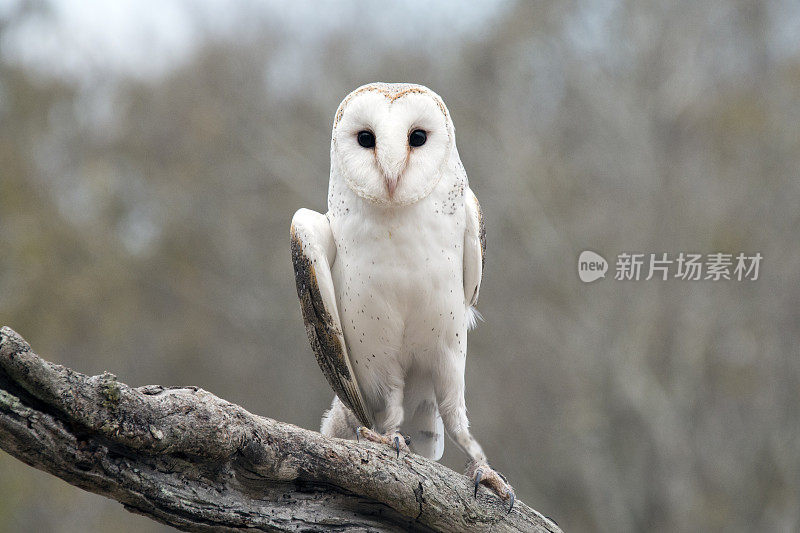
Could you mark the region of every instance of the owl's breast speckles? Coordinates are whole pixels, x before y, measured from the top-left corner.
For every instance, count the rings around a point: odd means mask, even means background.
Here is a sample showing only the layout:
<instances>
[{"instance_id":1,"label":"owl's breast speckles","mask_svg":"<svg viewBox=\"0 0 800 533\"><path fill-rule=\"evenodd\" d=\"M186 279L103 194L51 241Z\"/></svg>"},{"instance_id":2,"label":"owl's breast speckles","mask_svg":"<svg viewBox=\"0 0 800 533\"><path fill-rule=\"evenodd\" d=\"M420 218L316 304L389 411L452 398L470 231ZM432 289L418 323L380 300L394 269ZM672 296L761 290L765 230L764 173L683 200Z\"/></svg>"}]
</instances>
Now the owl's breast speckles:
<instances>
[{"instance_id":1,"label":"owl's breast speckles","mask_svg":"<svg viewBox=\"0 0 800 533\"><path fill-rule=\"evenodd\" d=\"M441 205L441 214L454 215L462 211L458 208L463 207L464 200L465 184L463 180L456 180L448 191L446 196Z\"/></svg>"},{"instance_id":2,"label":"owl's breast speckles","mask_svg":"<svg viewBox=\"0 0 800 533\"><path fill-rule=\"evenodd\" d=\"M362 200L344 191L347 201L343 209L334 211L337 201L336 189L331 189L329 218L337 252L331 269L345 339L360 383L382 374L388 362L398 358L405 361L432 350L446 342L457 348L464 335L455 338L455 334L466 330L463 281L464 212L463 183L441 183L431 196L414 205L391 211L368 207Z\"/></svg>"},{"instance_id":3,"label":"owl's breast speckles","mask_svg":"<svg viewBox=\"0 0 800 533\"><path fill-rule=\"evenodd\" d=\"M338 216L346 215L350 213L350 201L346 194L338 188L336 183L332 180L329 187L328 204L329 215Z\"/></svg>"}]
</instances>

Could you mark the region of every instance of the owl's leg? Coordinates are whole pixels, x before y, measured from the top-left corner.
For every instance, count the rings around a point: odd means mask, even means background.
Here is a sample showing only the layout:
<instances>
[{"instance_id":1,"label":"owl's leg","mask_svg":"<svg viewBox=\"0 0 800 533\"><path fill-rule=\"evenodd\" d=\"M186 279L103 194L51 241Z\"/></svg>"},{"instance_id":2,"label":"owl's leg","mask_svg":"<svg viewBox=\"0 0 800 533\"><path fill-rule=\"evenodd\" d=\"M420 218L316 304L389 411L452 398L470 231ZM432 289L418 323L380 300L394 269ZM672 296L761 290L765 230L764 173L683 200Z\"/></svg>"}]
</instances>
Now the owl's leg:
<instances>
[{"instance_id":1,"label":"owl's leg","mask_svg":"<svg viewBox=\"0 0 800 533\"><path fill-rule=\"evenodd\" d=\"M512 511L515 498L514 491L503 475L490 467L486 457L480 445L470 432L464 396L464 356L458 356L439 373L436 382L436 396L444 426L450 436L469 458L469 462L465 474L474 480L476 498L479 485L484 485L506 501L510 501L508 512Z\"/></svg>"},{"instance_id":2,"label":"owl's leg","mask_svg":"<svg viewBox=\"0 0 800 533\"><path fill-rule=\"evenodd\" d=\"M403 408L403 384L401 380L397 383L391 383L388 391L384 398L385 402L384 408L375 413L375 431L365 427L359 427L355 433L358 439L363 438L370 441L385 444L395 449L398 457L401 451L409 454L408 438L399 433L399 427L402 422L404 413Z\"/></svg>"},{"instance_id":3,"label":"owl's leg","mask_svg":"<svg viewBox=\"0 0 800 533\"><path fill-rule=\"evenodd\" d=\"M409 453L407 438L394 431L382 434L362 426L351 410L346 407L337 396L335 396L330 410L326 411L323 415L320 432L326 436L353 440L363 439L383 444L390 446L397 451L398 457L401 450Z\"/></svg>"}]
</instances>

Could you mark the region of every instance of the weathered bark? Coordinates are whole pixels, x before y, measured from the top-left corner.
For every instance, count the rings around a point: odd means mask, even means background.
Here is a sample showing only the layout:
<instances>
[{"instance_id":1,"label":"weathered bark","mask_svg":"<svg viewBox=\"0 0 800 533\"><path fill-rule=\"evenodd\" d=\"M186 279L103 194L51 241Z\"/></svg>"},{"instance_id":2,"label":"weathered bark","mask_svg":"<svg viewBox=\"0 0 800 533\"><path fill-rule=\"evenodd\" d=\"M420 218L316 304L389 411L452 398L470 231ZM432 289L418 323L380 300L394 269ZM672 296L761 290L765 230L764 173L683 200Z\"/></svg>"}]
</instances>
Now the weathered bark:
<instances>
[{"instance_id":1,"label":"weathered bark","mask_svg":"<svg viewBox=\"0 0 800 533\"><path fill-rule=\"evenodd\" d=\"M6 327L0 329L0 448L28 464L55 475L76 486L120 501L127 509L186 531L228 530L299 531L516 531L559 532L558 526L520 501L508 516L500 499L482 487L474 499L469 479L439 464L411 453L397 459L388 447L327 438L318 433L258 416L198 388L150 386L131 388L107 373L93 378L39 358L19 334Z\"/></svg>"}]
</instances>

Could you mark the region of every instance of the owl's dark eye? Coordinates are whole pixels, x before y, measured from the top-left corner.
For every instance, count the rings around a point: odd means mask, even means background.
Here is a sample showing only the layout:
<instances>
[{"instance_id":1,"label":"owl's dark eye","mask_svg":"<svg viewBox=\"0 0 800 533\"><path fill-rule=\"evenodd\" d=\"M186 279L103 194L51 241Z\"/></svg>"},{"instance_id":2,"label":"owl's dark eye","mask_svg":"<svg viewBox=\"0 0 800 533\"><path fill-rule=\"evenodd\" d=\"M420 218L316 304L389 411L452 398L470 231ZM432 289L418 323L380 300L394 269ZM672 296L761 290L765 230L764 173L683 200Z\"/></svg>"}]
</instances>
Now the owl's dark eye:
<instances>
[{"instance_id":1,"label":"owl's dark eye","mask_svg":"<svg viewBox=\"0 0 800 533\"><path fill-rule=\"evenodd\" d=\"M365 130L361 131L357 134L357 138L359 145L365 148L373 148L375 145L375 137L373 133L369 131Z\"/></svg>"},{"instance_id":2,"label":"owl's dark eye","mask_svg":"<svg viewBox=\"0 0 800 533\"><path fill-rule=\"evenodd\" d=\"M427 137L427 133L423 130L418 129L411 132L409 136L409 145L413 147L417 147L421 146L426 143Z\"/></svg>"}]
</instances>

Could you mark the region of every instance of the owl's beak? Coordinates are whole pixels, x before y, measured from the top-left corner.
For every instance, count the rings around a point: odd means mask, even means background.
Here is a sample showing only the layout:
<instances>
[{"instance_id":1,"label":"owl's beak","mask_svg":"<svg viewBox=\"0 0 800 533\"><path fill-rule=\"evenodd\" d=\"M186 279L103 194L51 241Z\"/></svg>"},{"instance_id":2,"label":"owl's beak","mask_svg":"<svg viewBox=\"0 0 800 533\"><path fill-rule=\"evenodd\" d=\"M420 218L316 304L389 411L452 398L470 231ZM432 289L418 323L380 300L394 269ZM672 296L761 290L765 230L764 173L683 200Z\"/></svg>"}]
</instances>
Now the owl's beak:
<instances>
[{"instance_id":1,"label":"owl's beak","mask_svg":"<svg viewBox=\"0 0 800 533\"><path fill-rule=\"evenodd\" d=\"M390 176L392 177L387 176L385 179L389 196L389 197L393 197L395 191L397 187L399 180L399 176Z\"/></svg>"},{"instance_id":2,"label":"owl's beak","mask_svg":"<svg viewBox=\"0 0 800 533\"><path fill-rule=\"evenodd\" d=\"M397 158L393 158L386 162L387 164L382 164L381 169L386 185L389 197L393 197L406 166L407 161L403 153L403 156Z\"/></svg>"},{"instance_id":3,"label":"owl's beak","mask_svg":"<svg viewBox=\"0 0 800 533\"><path fill-rule=\"evenodd\" d=\"M408 152L406 146L407 142L404 137L397 138L389 137L382 143L378 143L376 154L378 164L385 181L388 194L391 199L394 195L407 164Z\"/></svg>"}]
</instances>

